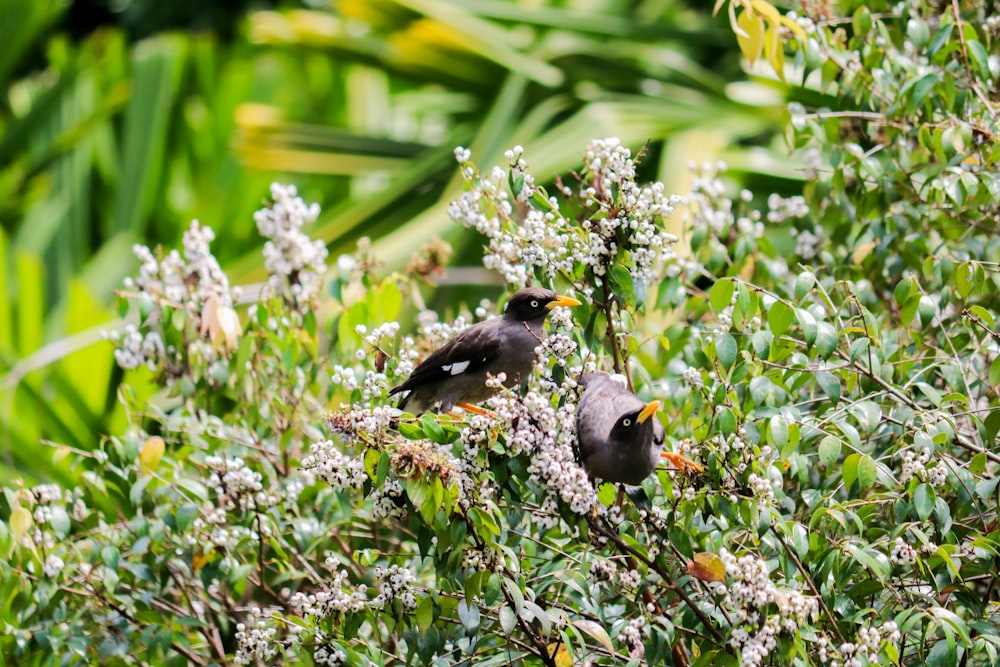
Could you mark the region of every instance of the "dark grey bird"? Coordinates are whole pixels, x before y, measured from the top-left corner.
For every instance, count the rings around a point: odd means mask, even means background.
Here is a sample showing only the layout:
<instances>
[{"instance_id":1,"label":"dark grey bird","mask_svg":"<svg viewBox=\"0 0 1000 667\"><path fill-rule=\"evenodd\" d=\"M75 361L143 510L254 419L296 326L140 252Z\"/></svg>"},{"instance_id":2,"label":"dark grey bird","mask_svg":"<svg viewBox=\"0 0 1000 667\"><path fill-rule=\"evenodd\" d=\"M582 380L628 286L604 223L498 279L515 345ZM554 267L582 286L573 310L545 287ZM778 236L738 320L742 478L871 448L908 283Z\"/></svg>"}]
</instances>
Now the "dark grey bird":
<instances>
[{"instance_id":1,"label":"dark grey bird","mask_svg":"<svg viewBox=\"0 0 1000 667\"><path fill-rule=\"evenodd\" d=\"M622 376L615 377L603 372L585 374L580 380L584 390L577 407L576 423L580 454L584 466L591 476L610 482L638 485L654 471L662 455L665 438L664 427L654 415L660 404L656 399L647 403L629 391Z\"/></svg>"},{"instance_id":2,"label":"dark grey bird","mask_svg":"<svg viewBox=\"0 0 1000 667\"><path fill-rule=\"evenodd\" d=\"M437 406L444 413L456 406L481 411L472 406L498 393L499 389L487 385L487 378L503 373L507 376L502 385L508 388L516 386L530 374L536 358L535 349L546 336L544 321L553 308L560 306L578 306L580 301L542 288L525 288L513 294L507 303L503 316L480 322L462 331L450 341L435 351L416 367L406 381L390 390L390 395L407 392L397 407L418 415Z\"/></svg>"}]
</instances>

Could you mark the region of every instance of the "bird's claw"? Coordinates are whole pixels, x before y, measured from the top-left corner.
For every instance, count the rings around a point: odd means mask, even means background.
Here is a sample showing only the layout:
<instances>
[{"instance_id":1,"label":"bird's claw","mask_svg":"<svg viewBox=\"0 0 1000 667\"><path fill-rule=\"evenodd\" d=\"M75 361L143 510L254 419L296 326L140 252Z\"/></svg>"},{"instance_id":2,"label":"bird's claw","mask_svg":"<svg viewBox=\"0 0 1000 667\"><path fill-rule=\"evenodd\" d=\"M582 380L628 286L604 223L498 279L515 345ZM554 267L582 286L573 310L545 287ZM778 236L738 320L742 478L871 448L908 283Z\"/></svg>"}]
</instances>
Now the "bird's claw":
<instances>
[{"instance_id":1,"label":"bird's claw","mask_svg":"<svg viewBox=\"0 0 1000 667\"><path fill-rule=\"evenodd\" d=\"M490 411L468 403L456 403L455 406L468 412L490 418L494 418L495 414Z\"/></svg>"},{"instance_id":2,"label":"bird's claw","mask_svg":"<svg viewBox=\"0 0 1000 667\"><path fill-rule=\"evenodd\" d=\"M680 472L687 474L690 473L701 473L704 469L701 465L682 456L671 452L661 452L660 457L669 460Z\"/></svg>"}]
</instances>

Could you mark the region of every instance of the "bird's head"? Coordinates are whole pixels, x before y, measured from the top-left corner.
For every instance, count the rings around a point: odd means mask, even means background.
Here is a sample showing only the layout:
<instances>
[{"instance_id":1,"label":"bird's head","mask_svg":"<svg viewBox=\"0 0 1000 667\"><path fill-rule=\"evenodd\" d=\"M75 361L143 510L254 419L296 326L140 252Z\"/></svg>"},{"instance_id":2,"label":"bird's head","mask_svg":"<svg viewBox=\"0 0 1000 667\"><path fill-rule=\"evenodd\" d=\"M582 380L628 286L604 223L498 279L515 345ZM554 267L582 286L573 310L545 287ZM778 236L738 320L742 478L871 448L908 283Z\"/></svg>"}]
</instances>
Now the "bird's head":
<instances>
[{"instance_id":1,"label":"bird's head","mask_svg":"<svg viewBox=\"0 0 1000 667\"><path fill-rule=\"evenodd\" d=\"M579 301L570 297L560 295L550 290L542 288L524 288L513 294L507 303L505 310L505 317L511 318L517 321L530 322L544 319L552 309L558 306L565 306L569 307L581 305Z\"/></svg>"},{"instance_id":2,"label":"bird's head","mask_svg":"<svg viewBox=\"0 0 1000 667\"><path fill-rule=\"evenodd\" d=\"M654 415L660 405L660 401L654 400L625 413L618 418L611 430L611 440L617 442L634 446L639 446L651 442L655 447L663 444L665 439L663 427Z\"/></svg>"}]
</instances>

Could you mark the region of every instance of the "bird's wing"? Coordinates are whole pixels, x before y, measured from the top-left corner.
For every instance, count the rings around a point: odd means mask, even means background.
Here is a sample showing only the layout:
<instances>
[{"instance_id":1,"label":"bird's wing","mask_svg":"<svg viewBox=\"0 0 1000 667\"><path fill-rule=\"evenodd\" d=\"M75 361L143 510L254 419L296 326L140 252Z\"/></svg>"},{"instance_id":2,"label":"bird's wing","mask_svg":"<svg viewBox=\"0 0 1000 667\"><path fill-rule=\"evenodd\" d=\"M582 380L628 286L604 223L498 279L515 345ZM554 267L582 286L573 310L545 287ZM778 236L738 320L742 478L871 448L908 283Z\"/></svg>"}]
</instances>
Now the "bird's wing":
<instances>
[{"instance_id":1,"label":"bird's wing","mask_svg":"<svg viewBox=\"0 0 1000 667\"><path fill-rule=\"evenodd\" d=\"M431 354L417 366L405 382L391 390L390 395L409 390L421 385L435 383L457 375L472 373L486 366L499 357L503 347L503 339L498 326L500 320L496 319L465 329L454 338Z\"/></svg>"},{"instance_id":2,"label":"bird's wing","mask_svg":"<svg viewBox=\"0 0 1000 667\"><path fill-rule=\"evenodd\" d=\"M613 400L618 388L618 384L610 381L606 373L595 373L588 377L587 388L580 399L577 411L578 440L581 456L585 461L605 443L616 418L613 405Z\"/></svg>"}]
</instances>

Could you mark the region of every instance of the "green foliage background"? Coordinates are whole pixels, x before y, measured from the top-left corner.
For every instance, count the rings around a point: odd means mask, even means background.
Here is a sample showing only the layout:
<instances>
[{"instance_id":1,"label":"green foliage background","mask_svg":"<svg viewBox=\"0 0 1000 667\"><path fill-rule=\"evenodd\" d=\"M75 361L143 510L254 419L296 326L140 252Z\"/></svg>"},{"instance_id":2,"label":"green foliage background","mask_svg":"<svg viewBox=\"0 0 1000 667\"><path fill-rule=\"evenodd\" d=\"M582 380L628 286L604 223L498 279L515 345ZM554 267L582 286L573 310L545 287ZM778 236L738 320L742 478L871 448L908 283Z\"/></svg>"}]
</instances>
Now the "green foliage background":
<instances>
[{"instance_id":1,"label":"green foliage background","mask_svg":"<svg viewBox=\"0 0 1000 667\"><path fill-rule=\"evenodd\" d=\"M430 0L339 2L335 11L287 9L249 13L231 42L180 32L132 42L118 29L103 29L75 42L54 29L65 4L0 0L9 47L1 55L0 351L5 484L0 529L3 653L21 664L222 664L249 654L235 624L270 634L269 649L309 662L339 650L351 664L570 664L994 664L997 659L997 435L1000 430L997 226L1000 202L995 3L809 3L801 26L759 2L718 3L719 16L672 2L516 3ZM575 512L514 444L513 423L491 425L479 451L469 445L471 423L429 418L359 430L345 411L324 422L322 412L346 401L362 413L387 405L384 394L329 382L332 365L394 375L405 340L364 341L357 328L397 320L409 331L422 300L450 317L503 290L496 276L477 270L484 240L449 220L447 205L482 182L455 169L454 146L468 146L484 175L515 144L525 145L530 171L552 194L577 171L590 140L611 135L642 155L637 179L686 196L679 210L659 223L680 237L679 260L655 286L635 281L633 241L619 236L618 269L603 275L582 264L553 278L558 287L606 297L602 307L584 306L569 337L605 368L623 367L642 395L664 399L671 447L696 457L705 470L695 476L662 470L619 507L610 489L598 489L599 513ZM325 205L312 234L331 248L331 286L314 310L279 294L244 313L240 343L210 365L193 354L177 371L121 373L98 331L113 326L113 292L135 268L131 244L177 246L190 217L216 229L214 252L235 284L265 280L252 215L273 179L294 181L305 198ZM311 444L329 439L363 467L360 486L297 485ZM120 315L169 341L196 340L200 312L157 303L169 316L149 318L149 304L126 293ZM414 249L436 234L451 242L457 255L441 289L429 289L426 272L403 269ZM353 611L303 612L289 597L360 586L368 602ZM476 462L474 480L497 496L466 505L439 444ZM236 457L263 483L262 497L204 483ZM581 197L568 221L581 230L629 206L614 193L597 202ZM565 410L571 396L547 394L523 422L543 432L549 410ZM389 605L372 604L391 570L412 576ZM373 505L397 482L399 521L380 521ZM778 625L766 656L752 657L747 639ZM206 527L220 512L232 539L213 548ZM558 362L539 370L538 387L558 386L565 374ZM349 264L337 262L364 234L375 240ZM740 583L767 592L762 602L740 605ZM523 186L516 169L507 184L515 198ZM517 233L517 215L504 218L504 233ZM788 609L803 598L815 606L809 613ZM524 205L549 210L544 196Z\"/></svg>"}]
</instances>

